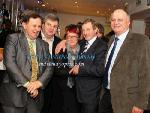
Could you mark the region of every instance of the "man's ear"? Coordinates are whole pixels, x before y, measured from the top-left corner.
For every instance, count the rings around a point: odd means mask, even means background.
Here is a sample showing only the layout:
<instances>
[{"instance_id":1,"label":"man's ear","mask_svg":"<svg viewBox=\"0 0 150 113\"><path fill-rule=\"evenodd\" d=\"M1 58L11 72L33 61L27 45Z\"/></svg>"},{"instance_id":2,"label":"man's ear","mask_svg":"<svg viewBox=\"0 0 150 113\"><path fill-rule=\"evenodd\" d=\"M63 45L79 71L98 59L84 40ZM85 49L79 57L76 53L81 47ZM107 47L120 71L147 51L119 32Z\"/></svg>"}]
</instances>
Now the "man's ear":
<instances>
[{"instance_id":1,"label":"man's ear","mask_svg":"<svg viewBox=\"0 0 150 113\"><path fill-rule=\"evenodd\" d=\"M22 26L25 30L26 28L27 27L25 22L22 22Z\"/></svg>"},{"instance_id":2,"label":"man's ear","mask_svg":"<svg viewBox=\"0 0 150 113\"><path fill-rule=\"evenodd\" d=\"M43 22L42 24L42 28L43 28L45 24Z\"/></svg>"}]
</instances>

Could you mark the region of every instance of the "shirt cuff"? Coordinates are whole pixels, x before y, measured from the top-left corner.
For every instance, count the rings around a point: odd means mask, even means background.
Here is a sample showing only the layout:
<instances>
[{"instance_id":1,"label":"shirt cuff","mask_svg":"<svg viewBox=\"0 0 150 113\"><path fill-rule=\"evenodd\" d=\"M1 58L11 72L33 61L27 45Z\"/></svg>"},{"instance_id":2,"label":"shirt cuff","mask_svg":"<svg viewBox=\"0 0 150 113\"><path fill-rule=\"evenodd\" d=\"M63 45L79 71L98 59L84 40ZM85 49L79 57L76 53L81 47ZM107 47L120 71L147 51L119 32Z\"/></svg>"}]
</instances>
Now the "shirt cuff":
<instances>
[{"instance_id":1,"label":"shirt cuff","mask_svg":"<svg viewBox=\"0 0 150 113\"><path fill-rule=\"evenodd\" d=\"M23 85L23 87L27 87L27 86L29 83L29 81L27 82Z\"/></svg>"}]
</instances>

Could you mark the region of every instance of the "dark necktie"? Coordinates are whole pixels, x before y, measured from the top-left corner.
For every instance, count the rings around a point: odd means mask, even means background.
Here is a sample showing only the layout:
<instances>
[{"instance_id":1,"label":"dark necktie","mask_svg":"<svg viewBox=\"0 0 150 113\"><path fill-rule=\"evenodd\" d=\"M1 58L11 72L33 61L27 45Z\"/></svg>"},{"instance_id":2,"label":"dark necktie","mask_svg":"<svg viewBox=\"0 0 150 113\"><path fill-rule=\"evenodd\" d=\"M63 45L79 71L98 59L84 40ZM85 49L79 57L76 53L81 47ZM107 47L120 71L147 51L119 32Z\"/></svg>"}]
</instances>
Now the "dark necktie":
<instances>
[{"instance_id":1,"label":"dark necktie","mask_svg":"<svg viewBox=\"0 0 150 113\"><path fill-rule=\"evenodd\" d=\"M103 85L105 89L108 85L108 73L111 63L112 58L114 54L115 49L117 45L117 41L120 39L116 38L114 40L114 44L109 56L105 69L104 77L103 81Z\"/></svg>"},{"instance_id":2,"label":"dark necktie","mask_svg":"<svg viewBox=\"0 0 150 113\"><path fill-rule=\"evenodd\" d=\"M85 53L87 50L88 44L89 44L87 40L85 43L85 45L83 51L81 54Z\"/></svg>"}]
</instances>

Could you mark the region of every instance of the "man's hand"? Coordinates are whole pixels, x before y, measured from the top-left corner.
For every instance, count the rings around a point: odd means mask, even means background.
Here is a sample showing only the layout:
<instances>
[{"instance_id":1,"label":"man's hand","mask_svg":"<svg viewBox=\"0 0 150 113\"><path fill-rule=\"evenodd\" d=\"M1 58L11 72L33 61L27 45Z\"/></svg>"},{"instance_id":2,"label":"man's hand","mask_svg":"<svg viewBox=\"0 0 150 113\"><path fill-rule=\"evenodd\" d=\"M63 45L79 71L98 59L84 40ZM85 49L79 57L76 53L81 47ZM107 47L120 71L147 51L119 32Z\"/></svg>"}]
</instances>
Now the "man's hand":
<instances>
[{"instance_id":1,"label":"man's hand","mask_svg":"<svg viewBox=\"0 0 150 113\"><path fill-rule=\"evenodd\" d=\"M31 94L30 92L30 96L34 98L38 95L38 90L34 90Z\"/></svg>"},{"instance_id":2,"label":"man's hand","mask_svg":"<svg viewBox=\"0 0 150 113\"><path fill-rule=\"evenodd\" d=\"M79 72L79 65L75 65L69 72L70 75L71 73L75 75L77 75Z\"/></svg>"},{"instance_id":3,"label":"man's hand","mask_svg":"<svg viewBox=\"0 0 150 113\"><path fill-rule=\"evenodd\" d=\"M29 84L27 86L27 92L31 94L36 90L38 90L41 86L42 88L42 83L39 81L35 81L33 82L29 82Z\"/></svg>"},{"instance_id":4,"label":"man's hand","mask_svg":"<svg viewBox=\"0 0 150 113\"><path fill-rule=\"evenodd\" d=\"M65 52L66 46L66 40L63 40L59 43L58 43L55 49L55 54L58 54L63 48L63 52Z\"/></svg>"},{"instance_id":5,"label":"man's hand","mask_svg":"<svg viewBox=\"0 0 150 113\"><path fill-rule=\"evenodd\" d=\"M135 106L134 106L132 110L132 113L144 113L144 110L141 109Z\"/></svg>"}]
</instances>

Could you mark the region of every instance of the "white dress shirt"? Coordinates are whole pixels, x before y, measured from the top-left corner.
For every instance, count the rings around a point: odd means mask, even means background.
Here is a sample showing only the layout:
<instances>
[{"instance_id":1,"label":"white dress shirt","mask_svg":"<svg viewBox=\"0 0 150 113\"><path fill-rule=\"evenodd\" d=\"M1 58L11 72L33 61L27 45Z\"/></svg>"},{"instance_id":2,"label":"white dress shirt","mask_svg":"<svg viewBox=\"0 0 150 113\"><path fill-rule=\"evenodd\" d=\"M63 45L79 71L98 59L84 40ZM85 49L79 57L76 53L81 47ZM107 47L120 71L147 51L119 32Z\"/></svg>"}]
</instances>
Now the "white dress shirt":
<instances>
[{"instance_id":1,"label":"white dress shirt","mask_svg":"<svg viewBox=\"0 0 150 113\"><path fill-rule=\"evenodd\" d=\"M0 70L6 70L6 68L4 64L3 65L3 61L4 60L0 61Z\"/></svg>"},{"instance_id":2,"label":"white dress shirt","mask_svg":"<svg viewBox=\"0 0 150 113\"><path fill-rule=\"evenodd\" d=\"M113 67L115 61L121 47L124 41L125 40L127 35L129 31L129 28L128 30L116 38L120 39L117 41L117 45L114 52L111 62L108 72L108 84L107 88L110 89L110 79L111 71ZM110 47L107 55L106 60L105 66L106 66L110 53L114 45L114 42L113 42ZM116 37L116 36L115 35L115 37Z\"/></svg>"},{"instance_id":3,"label":"white dress shirt","mask_svg":"<svg viewBox=\"0 0 150 113\"><path fill-rule=\"evenodd\" d=\"M42 38L42 39L48 43L49 45L49 52L52 56L52 50L54 38L53 36L52 38L48 40L43 33L44 32L41 32Z\"/></svg>"}]
</instances>

